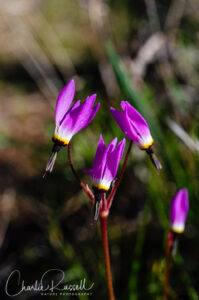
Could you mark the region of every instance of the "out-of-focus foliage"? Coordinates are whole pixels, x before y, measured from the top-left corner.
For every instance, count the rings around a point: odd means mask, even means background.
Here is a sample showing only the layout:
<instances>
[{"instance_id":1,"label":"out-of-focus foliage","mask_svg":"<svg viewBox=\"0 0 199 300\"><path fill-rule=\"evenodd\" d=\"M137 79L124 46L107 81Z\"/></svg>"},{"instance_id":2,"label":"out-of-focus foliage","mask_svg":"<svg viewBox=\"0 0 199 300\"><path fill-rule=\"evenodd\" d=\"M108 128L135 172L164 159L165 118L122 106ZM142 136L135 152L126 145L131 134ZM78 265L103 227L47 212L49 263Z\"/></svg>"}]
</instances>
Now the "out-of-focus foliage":
<instances>
[{"instance_id":1,"label":"out-of-focus foliage","mask_svg":"<svg viewBox=\"0 0 199 300\"><path fill-rule=\"evenodd\" d=\"M42 175L52 147L51 139L54 128L54 108L59 91L70 78L75 78L77 92L74 99L83 99L93 93L97 93L97 98L101 103L100 111L92 123L72 138L72 156L75 168L84 182L90 184L90 178L82 171L91 167L100 132L107 143L116 136L121 140L123 135L109 112L110 105L119 108L121 99L130 101L142 114L150 125L155 141L154 148L163 166L163 170L158 175L145 153L134 146L127 167L125 174L115 198L109 218L109 229L110 247L114 285L118 299L162 299L165 257L165 239L169 224L169 203L179 188L185 187L189 189L190 209L186 230L179 240L179 247L171 265L171 299L198 299L199 263L198 259L199 245L198 239L199 225L198 210L199 180L199 71L199 4L197 0L147 0L143 1L97 0L52 1L36 0L1 1L0 22L0 152L1 181L0 190L0 295L6 300L5 283L12 270L19 269L27 284L31 284L40 278L46 270L54 268L64 270L66 281L75 282L85 277L89 283L94 282L92 299L107 299L107 292L103 256L98 227L92 220L93 212L91 204L73 177L67 162L67 150L62 148L53 172L43 181ZM17 299L41 299L39 295L30 292L21 294ZM78 299L89 299L83 295Z\"/></svg>"}]
</instances>

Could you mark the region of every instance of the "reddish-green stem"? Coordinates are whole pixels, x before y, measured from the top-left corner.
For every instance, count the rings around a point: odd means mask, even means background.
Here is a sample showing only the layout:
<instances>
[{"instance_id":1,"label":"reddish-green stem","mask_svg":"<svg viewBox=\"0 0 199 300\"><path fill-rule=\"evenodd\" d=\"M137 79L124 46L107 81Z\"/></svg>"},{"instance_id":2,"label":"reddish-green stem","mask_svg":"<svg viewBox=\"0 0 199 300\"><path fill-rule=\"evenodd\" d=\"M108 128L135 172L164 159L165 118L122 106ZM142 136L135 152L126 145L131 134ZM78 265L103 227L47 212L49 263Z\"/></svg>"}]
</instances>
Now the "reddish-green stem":
<instances>
[{"instance_id":1,"label":"reddish-green stem","mask_svg":"<svg viewBox=\"0 0 199 300\"><path fill-rule=\"evenodd\" d=\"M121 171L115 184L107 200L108 204L108 210L110 210L111 205L118 187L122 179L127 163L129 156L133 143L133 141L130 141L128 149L126 154L125 157L122 167Z\"/></svg>"},{"instance_id":2,"label":"reddish-green stem","mask_svg":"<svg viewBox=\"0 0 199 300\"><path fill-rule=\"evenodd\" d=\"M107 211L107 204L106 193L102 193L102 213Z\"/></svg>"},{"instance_id":3,"label":"reddish-green stem","mask_svg":"<svg viewBox=\"0 0 199 300\"><path fill-rule=\"evenodd\" d=\"M164 283L164 300L168 300L169 286L169 281L170 265L171 252L173 244L174 236L173 232L171 231L170 230L167 237L166 254L166 261L165 266Z\"/></svg>"},{"instance_id":4,"label":"reddish-green stem","mask_svg":"<svg viewBox=\"0 0 199 300\"><path fill-rule=\"evenodd\" d=\"M91 190L89 190L86 186L81 180L78 175L73 166L71 155L71 140L68 145L68 158L69 164L74 175L76 179L80 185L87 194L91 199L94 204L95 199L94 201L94 196Z\"/></svg>"},{"instance_id":5,"label":"reddish-green stem","mask_svg":"<svg viewBox=\"0 0 199 300\"><path fill-rule=\"evenodd\" d=\"M113 287L112 279L111 268L110 259L108 242L107 231L107 217L104 217L100 216L101 227L101 231L103 247L105 263L106 272L108 289L109 295L109 300L115 300L114 292Z\"/></svg>"}]
</instances>

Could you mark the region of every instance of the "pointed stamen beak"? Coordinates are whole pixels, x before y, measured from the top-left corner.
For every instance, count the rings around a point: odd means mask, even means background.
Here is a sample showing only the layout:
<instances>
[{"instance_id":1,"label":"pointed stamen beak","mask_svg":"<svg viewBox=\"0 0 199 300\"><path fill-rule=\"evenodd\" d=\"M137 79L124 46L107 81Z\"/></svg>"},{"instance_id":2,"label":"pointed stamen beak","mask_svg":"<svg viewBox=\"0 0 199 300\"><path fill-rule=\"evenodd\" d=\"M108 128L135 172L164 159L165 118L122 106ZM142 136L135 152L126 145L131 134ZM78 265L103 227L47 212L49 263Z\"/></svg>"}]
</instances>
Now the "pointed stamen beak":
<instances>
[{"instance_id":1,"label":"pointed stamen beak","mask_svg":"<svg viewBox=\"0 0 199 300\"><path fill-rule=\"evenodd\" d=\"M54 144L52 151L52 153L46 166L45 173L44 171L43 178L45 178L45 177L48 172L52 172L54 165L56 160L57 154L60 150L61 148L61 146Z\"/></svg>"},{"instance_id":2,"label":"pointed stamen beak","mask_svg":"<svg viewBox=\"0 0 199 300\"><path fill-rule=\"evenodd\" d=\"M97 221L99 214L101 203L102 198L102 194L100 193L96 193L95 196L94 212L94 221Z\"/></svg>"},{"instance_id":3,"label":"pointed stamen beak","mask_svg":"<svg viewBox=\"0 0 199 300\"><path fill-rule=\"evenodd\" d=\"M150 147L150 148L146 150L147 154L149 155L150 159L157 170L158 171L163 168L162 167L162 166L159 160L156 155L153 151L152 147Z\"/></svg>"}]
</instances>

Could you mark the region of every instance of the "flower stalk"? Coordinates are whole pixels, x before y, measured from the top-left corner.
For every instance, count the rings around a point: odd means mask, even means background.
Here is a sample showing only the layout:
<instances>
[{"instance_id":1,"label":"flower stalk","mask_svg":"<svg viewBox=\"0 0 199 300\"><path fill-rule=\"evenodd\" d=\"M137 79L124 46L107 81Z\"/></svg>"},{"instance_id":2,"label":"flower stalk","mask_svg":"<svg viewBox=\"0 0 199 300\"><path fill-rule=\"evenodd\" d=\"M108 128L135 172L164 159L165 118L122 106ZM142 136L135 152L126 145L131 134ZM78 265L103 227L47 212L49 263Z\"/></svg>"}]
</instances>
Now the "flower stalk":
<instances>
[{"instance_id":1,"label":"flower stalk","mask_svg":"<svg viewBox=\"0 0 199 300\"><path fill-rule=\"evenodd\" d=\"M167 238L166 251L165 255L166 259L165 269L164 278L164 300L168 300L169 290L169 283L170 267L170 263L172 250L173 246L174 238L174 233L171 231L169 231Z\"/></svg>"},{"instance_id":2,"label":"flower stalk","mask_svg":"<svg viewBox=\"0 0 199 300\"><path fill-rule=\"evenodd\" d=\"M93 203L94 203L95 199L94 201L94 196L91 190L82 182L74 168L72 161L71 152L71 140L68 145L68 161L72 171L77 181L88 196L89 196Z\"/></svg>"},{"instance_id":3,"label":"flower stalk","mask_svg":"<svg viewBox=\"0 0 199 300\"><path fill-rule=\"evenodd\" d=\"M174 246L174 242L175 242L178 235L184 232L186 220L187 215L189 207L189 200L188 193L187 189L184 188L178 191L178 192L173 199L171 203L170 210L170 230L167 237L166 252L165 274L164 275L164 300L168 300L169 290L169 281L170 267L170 263L172 252Z\"/></svg>"},{"instance_id":4,"label":"flower stalk","mask_svg":"<svg viewBox=\"0 0 199 300\"><path fill-rule=\"evenodd\" d=\"M101 231L103 248L104 253L105 265L107 281L108 290L109 294L109 300L115 300L114 292L113 287L111 269L110 258L108 241L107 230L107 216L105 216L102 214L100 214Z\"/></svg>"},{"instance_id":5,"label":"flower stalk","mask_svg":"<svg viewBox=\"0 0 199 300\"><path fill-rule=\"evenodd\" d=\"M118 165L123 153L125 144L125 140L121 141L116 147L117 139L115 139L106 147L101 136L99 141L97 153L94 162L93 169L88 171L93 175L94 181L95 179L94 175L98 175L99 178L97 182L94 182L93 187L93 192L82 182L74 168L72 161L71 154L71 141L69 142L68 147L68 158L69 164L74 175L76 179L80 185L91 199L94 205L94 220L97 221L98 215L100 215L101 231L106 273L108 291L109 295L109 300L115 300L112 278L110 258L108 241L107 228L107 220L109 212L113 199L124 173L129 155L133 142L131 141L128 148L123 164L122 169L118 178L112 189L108 198L106 198L106 186L110 186L111 182L114 178L116 174ZM116 165L112 165L112 161L115 157L114 162L117 161ZM105 187L101 184L105 182ZM102 162L102 165L99 164ZM111 170L111 173L108 171Z\"/></svg>"}]
</instances>

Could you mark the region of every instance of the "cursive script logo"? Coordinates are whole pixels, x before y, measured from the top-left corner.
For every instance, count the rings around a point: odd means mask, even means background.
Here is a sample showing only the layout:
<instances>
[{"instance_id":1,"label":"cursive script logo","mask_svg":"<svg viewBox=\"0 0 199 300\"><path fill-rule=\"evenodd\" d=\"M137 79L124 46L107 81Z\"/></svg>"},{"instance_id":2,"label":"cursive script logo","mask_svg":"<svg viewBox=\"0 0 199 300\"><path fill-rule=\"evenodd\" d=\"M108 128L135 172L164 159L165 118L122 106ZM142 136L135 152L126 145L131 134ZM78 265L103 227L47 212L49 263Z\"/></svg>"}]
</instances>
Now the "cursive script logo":
<instances>
[{"instance_id":1,"label":"cursive script logo","mask_svg":"<svg viewBox=\"0 0 199 300\"><path fill-rule=\"evenodd\" d=\"M78 292L80 295L80 291L83 294L87 293L94 287L94 283L87 285L86 278L81 279L78 283L66 283L65 278L65 274L63 270L59 269L49 269L42 275L40 280L36 280L33 284L27 285L25 281L21 278L21 274L19 270L13 270L10 274L6 282L5 287L5 291L7 295L11 297L15 297L25 292L29 292L42 293L42 295L46 295L50 293L58 293L62 295L67 292L67 293L71 292L74 294Z\"/></svg>"}]
</instances>

